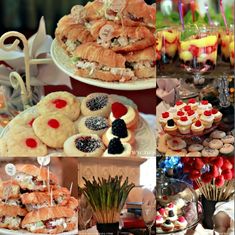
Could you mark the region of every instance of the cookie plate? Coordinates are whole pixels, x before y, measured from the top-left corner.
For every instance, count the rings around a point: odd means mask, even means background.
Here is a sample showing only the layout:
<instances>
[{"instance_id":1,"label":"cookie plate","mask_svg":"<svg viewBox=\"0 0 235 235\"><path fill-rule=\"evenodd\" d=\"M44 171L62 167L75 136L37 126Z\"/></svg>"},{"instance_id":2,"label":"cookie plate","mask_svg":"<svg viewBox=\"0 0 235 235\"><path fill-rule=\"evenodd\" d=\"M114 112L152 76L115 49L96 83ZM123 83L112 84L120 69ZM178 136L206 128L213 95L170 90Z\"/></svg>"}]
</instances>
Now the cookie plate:
<instances>
[{"instance_id":1,"label":"cookie plate","mask_svg":"<svg viewBox=\"0 0 235 235\"><path fill-rule=\"evenodd\" d=\"M122 83L116 82L107 82L99 80L88 78L81 77L75 74L75 68L70 58L59 45L56 39L54 39L51 46L51 51L50 51L52 59L59 69L60 69L65 73L76 80L77 80L84 83L95 86L105 88L116 90L143 90L153 88L157 87L156 86L156 78L144 79Z\"/></svg>"},{"instance_id":2,"label":"cookie plate","mask_svg":"<svg viewBox=\"0 0 235 235\"><path fill-rule=\"evenodd\" d=\"M37 233L31 233L25 230L12 230L0 228L0 235L20 235L18 234L22 235L20 234L27 235L34 235ZM78 234L78 230L73 230L73 231L56 234L59 235L73 235ZM39 234L42 235L49 235L47 234Z\"/></svg>"},{"instance_id":3,"label":"cookie plate","mask_svg":"<svg viewBox=\"0 0 235 235\"><path fill-rule=\"evenodd\" d=\"M153 131L145 120L140 116L138 125L135 131L135 136L136 142L134 146L135 150L136 150L137 156L146 157L151 157L155 156L156 152L156 148L155 135ZM111 95L112 100L121 102L127 105L133 106L135 108L137 107L135 103L131 100L123 96L113 95ZM48 156L64 156L63 150L61 149L49 149L49 153ZM25 113L37 113L36 106L33 106L24 111L17 116L22 115ZM10 127L8 124L1 133L0 138L4 137L5 134L9 131ZM83 100L83 96L78 99Z\"/></svg>"}]
</instances>

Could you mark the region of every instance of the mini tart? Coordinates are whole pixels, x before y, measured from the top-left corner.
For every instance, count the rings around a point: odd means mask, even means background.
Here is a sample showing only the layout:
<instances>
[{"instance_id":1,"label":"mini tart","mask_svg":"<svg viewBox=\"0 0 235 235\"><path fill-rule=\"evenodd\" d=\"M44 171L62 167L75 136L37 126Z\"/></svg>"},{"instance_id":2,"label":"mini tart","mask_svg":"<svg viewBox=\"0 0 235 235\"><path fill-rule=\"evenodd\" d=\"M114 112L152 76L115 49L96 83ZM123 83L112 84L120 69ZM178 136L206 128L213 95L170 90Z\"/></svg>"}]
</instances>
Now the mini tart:
<instances>
[{"instance_id":1,"label":"mini tart","mask_svg":"<svg viewBox=\"0 0 235 235\"><path fill-rule=\"evenodd\" d=\"M173 116L171 116L173 115L168 112L165 112L161 114L159 121L163 128L164 128L167 123L168 120L172 119Z\"/></svg>"},{"instance_id":2,"label":"mini tart","mask_svg":"<svg viewBox=\"0 0 235 235\"><path fill-rule=\"evenodd\" d=\"M186 143L183 139L176 137L172 138L171 138L167 140L167 143L168 147L172 150L181 150L185 148L186 148Z\"/></svg>"},{"instance_id":3,"label":"mini tart","mask_svg":"<svg viewBox=\"0 0 235 235\"><path fill-rule=\"evenodd\" d=\"M219 150L221 154L228 155L232 154L234 151L234 146L231 144L224 144L222 148Z\"/></svg>"},{"instance_id":4,"label":"mini tart","mask_svg":"<svg viewBox=\"0 0 235 235\"><path fill-rule=\"evenodd\" d=\"M201 151L204 147L202 146L204 145L198 144L193 144L189 146L188 150L191 152Z\"/></svg>"},{"instance_id":5,"label":"mini tart","mask_svg":"<svg viewBox=\"0 0 235 235\"><path fill-rule=\"evenodd\" d=\"M213 149L221 149L223 146L223 142L221 140L217 139L214 139L209 142L209 147Z\"/></svg>"},{"instance_id":6,"label":"mini tart","mask_svg":"<svg viewBox=\"0 0 235 235\"><path fill-rule=\"evenodd\" d=\"M225 137L226 135L226 133L224 131L217 130L213 131L210 135L210 138L221 139Z\"/></svg>"},{"instance_id":7,"label":"mini tart","mask_svg":"<svg viewBox=\"0 0 235 235\"><path fill-rule=\"evenodd\" d=\"M192 110L196 110L198 106L199 103L195 100L197 99L192 98L188 100L188 105L190 105L192 109Z\"/></svg>"},{"instance_id":8,"label":"mini tart","mask_svg":"<svg viewBox=\"0 0 235 235\"><path fill-rule=\"evenodd\" d=\"M161 226L164 222L165 221L161 215L157 215L156 218L156 227L161 227Z\"/></svg>"},{"instance_id":9,"label":"mini tart","mask_svg":"<svg viewBox=\"0 0 235 235\"><path fill-rule=\"evenodd\" d=\"M207 129L211 128L214 120L214 116L213 116L211 111L210 110L206 110L200 117L200 121L201 121L205 128L206 129Z\"/></svg>"},{"instance_id":10,"label":"mini tart","mask_svg":"<svg viewBox=\"0 0 235 235\"><path fill-rule=\"evenodd\" d=\"M223 116L221 112L214 108L210 111L212 111L212 115L214 116L214 122L217 123L221 121L222 117Z\"/></svg>"},{"instance_id":11,"label":"mini tart","mask_svg":"<svg viewBox=\"0 0 235 235\"><path fill-rule=\"evenodd\" d=\"M191 125L191 130L193 134L199 135L203 134L203 132L205 128L202 124L200 120L197 120L196 122Z\"/></svg>"},{"instance_id":12,"label":"mini tart","mask_svg":"<svg viewBox=\"0 0 235 235\"><path fill-rule=\"evenodd\" d=\"M172 134L176 133L177 129L178 129L176 125L175 124L173 119L169 119L167 122L167 123L164 128L164 131L170 134Z\"/></svg>"},{"instance_id":13,"label":"mini tart","mask_svg":"<svg viewBox=\"0 0 235 235\"><path fill-rule=\"evenodd\" d=\"M161 225L161 229L166 232L172 231L174 227L174 224L168 219Z\"/></svg>"},{"instance_id":14,"label":"mini tart","mask_svg":"<svg viewBox=\"0 0 235 235\"><path fill-rule=\"evenodd\" d=\"M112 132L112 128L110 128L112 127L108 128L106 132L103 134L102 139L102 140L106 147L107 146L109 145L110 140L118 136L113 135ZM124 143L128 143L132 145L134 144L135 140L133 132L131 130L127 130L127 137L123 138L120 138L121 142Z\"/></svg>"},{"instance_id":15,"label":"mini tart","mask_svg":"<svg viewBox=\"0 0 235 235\"><path fill-rule=\"evenodd\" d=\"M74 135L70 137L65 141L64 146L64 154L65 152L66 156L83 157L98 157L102 156L103 152L104 152L105 148L101 140L98 135L93 134L79 133L81 134Z\"/></svg>"},{"instance_id":16,"label":"mini tart","mask_svg":"<svg viewBox=\"0 0 235 235\"><path fill-rule=\"evenodd\" d=\"M186 154L186 157L201 157L201 155L202 157L201 152L197 151L193 152L190 152Z\"/></svg>"},{"instance_id":17,"label":"mini tart","mask_svg":"<svg viewBox=\"0 0 235 235\"><path fill-rule=\"evenodd\" d=\"M182 101L180 100L176 102L175 105L175 106L177 109L178 110L182 109L185 105L186 107L186 104Z\"/></svg>"},{"instance_id":18,"label":"mini tart","mask_svg":"<svg viewBox=\"0 0 235 235\"><path fill-rule=\"evenodd\" d=\"M126 112L123 112L123 115L119 114L119 115L115 113L117 111L113 111L114 104L112 104L112 110L109 116L109 120L110 124L115 120L117 119L121 119L125 122L128 129L136 129L138 124L139 114L138 116L138 111L133 108L132 106L126 105L121 104L117 105L117 109L122 107L121 105L122 105L126 108ZM115 105L117 103L116 101ZM118 110L117 112L119 112Z\"/></svg>"},{"instance_id":19,"label":"mini tart","mask_svg":"<svg viewBox=\"0 0 235 235\"><path fill-rule=\"evenodd\" d=\"M211 149L210 147L206 147L202 150L201 154L202 152L202 157L217 157L219 155L219 151L216 149Z\"/></svg>"},{"instance_id":20,"label":"mini tart","mask_svg":"<svg viewBox=\"0 0 235 235\"><path fill-rule=\"evenodd\" d=\"M77 122L77 126L78 132L83 133L93 134L97 134L98 136L102 136L104 132L108 129L109 125L108 126L108 121L105 117L99 116L87 116L82 118Z\"/></svg>"},{"instance_id":21,"label":"mini tart","mask_svg":"<svg viewBox=\"0 0 235 235\"><path fill-rule=\"evenodd\" d=\"M190 129L192 122L188 117L184 116L185 117L181 117L177 122L178 128L180 133L183 134L188 134L190 133Z\"/></svg>"},{"instance_id":22,"label":"mini tart","mask_svg":"<svg viewBox=\"0 0 235 235\"><path fill-rule=\"evenodd\" d=\"M234 136L232 135L228 135L222 138L221 139L224 144L233 144L234 142Z\"/></svg>"},{"instance_id":23,"label":"mini tart","mask_svg":"<svg viewBox=\"0 0 235 235\"><path fill-rule=\"evenodd\" d=\"M111 110L111 101L109 95L104 93L92 93L83 99L81 103L81 111L84 116L99 116L108 117L109 114Z\"/></svg>"},{"instance_id":24,"label":"mini tart","mask_svg":"<svg viewBox=\"0 0 235 235\"><path fill-rule=\"evenodd\" d=\"M209 110L213 107L212 106L207 100L202 100L198 106L197 112L200 114L204 113L204 111Z\"/></svg>"},{"instance_id":25,"label":"mini tart","mask_svg":"<svg viewBox=\"0 0 235 235\"><path fill-rule=\"evenodd\" d=\"M176 222L175 220L175 229L185 229L186 228L188 223L186 219L184 218L186 217L180 216L177 220Z\"/></svg>"},{"instance_id":26,"label":"mini tart","mask_svg":"<svg viewBox=\"0 0 235 235\"><path fill-rule=\"evenodd\" d=\"M72 121L77 120L80 114L80 103L78 99L74 96L68 92L63 92L59 91L61 92L54 92L49 94L39 102L36 106L37 109L39 113L43 115L47 115L50 112L54 112L67 116L67 118L71 119Z\"/></svg>"}]
</instances>

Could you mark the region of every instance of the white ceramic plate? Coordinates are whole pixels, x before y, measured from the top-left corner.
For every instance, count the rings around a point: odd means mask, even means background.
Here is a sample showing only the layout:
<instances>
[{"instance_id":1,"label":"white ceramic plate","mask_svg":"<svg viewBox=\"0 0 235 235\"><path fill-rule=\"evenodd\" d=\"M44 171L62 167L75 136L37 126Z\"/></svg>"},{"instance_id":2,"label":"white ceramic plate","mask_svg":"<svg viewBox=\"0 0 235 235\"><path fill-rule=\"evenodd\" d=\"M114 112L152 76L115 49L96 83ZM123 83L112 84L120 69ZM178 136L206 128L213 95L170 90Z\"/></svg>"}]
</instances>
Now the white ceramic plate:
<instances>
[{"instance_id":1,"label":"white ceramic plate","mask_svg":"<svg viewBox=\"0 0 235 235\"><path fill-rule=\"evenodd\" d=\"M153 88L157 87L156 86L156 78L146 79L142 79L134 81L124 82L126 83L112 82L107 82L99 80L88 78L81 77L75 74L75 68L70 58L59 45L56 39L54 39L51 46L51 56L54 62L57 66L60 69L65 73L71 77L81 82L91 85L99 87L117 90L143 90Z\"/></svg>"},{"instance_id":2,"label":"white ceramic plate","mask_svg":"<svg viewBox=\"0 0 235 235\"><path fill-rule=\"evenodd\" d=\"M22 235L20 234L25 235L34 235L37 233L31 233L24 230L12 230L0 228L0 235ZM78 234L78 230L73 230L73 231L56 234L59 235L76 235ZM37 234L40 235L49 235L47 234Z\"/></svg>"},{"instance_id":3,"label":"white ceramic plate","mask_svg":"<svg viewBox=\"0 0 235 235\"><path fill-rule=\"evenodd\" d=\"M147 122L140 116L138 126L135 131L135 137L136 141L135 146L134 146L137 153L137 156L144 157L151 157L155 156L156 152L156 145L154 132L151 129ZM136 108L136 104L131 100L123 96L113 95L111 95L113 101L120 101L126 105L130 105ZM49 151L49 155L52 156L64 156L63 150L61 149L50 149ZM36 106L33 106L19 114L18 116L23 114L26 113L37 113ZM8 124L1 133L0 138L4 137L5 134L9 131L10 127Z\"/></svg>"}]
</instances>

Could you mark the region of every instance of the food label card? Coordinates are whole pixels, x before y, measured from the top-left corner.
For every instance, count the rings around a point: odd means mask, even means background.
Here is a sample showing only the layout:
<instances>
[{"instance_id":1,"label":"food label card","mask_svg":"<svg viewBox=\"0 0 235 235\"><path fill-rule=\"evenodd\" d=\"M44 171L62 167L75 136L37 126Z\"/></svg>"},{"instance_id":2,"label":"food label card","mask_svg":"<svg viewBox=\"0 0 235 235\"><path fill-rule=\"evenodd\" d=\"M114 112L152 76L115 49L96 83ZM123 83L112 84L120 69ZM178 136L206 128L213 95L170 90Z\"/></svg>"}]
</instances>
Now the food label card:
<instances>
[{"instance_id":1,"label":"food label card","mask_svg":"<svg viewBox=\"0 0 235 235\"><path fill-rule=\"evenodd\" d=\"M37 157L37 160L40 166L47 166L50 162L50 157L48 156L46 157Z\"/></svg>"},{"instance_id":2,"label":"food label card","mask_svg":"<svg viewBox=\"0 0 235 235\"><path fill-rule=\"evenodd\" d=\"M115 12L119 13L125 8L126 4L126 0L113 0L110 8Z\"/></svg>"},{"instance_id":3,"label":"food label card","mask_svg":"<svg viewBox=\"0 0 235 235\"><path fill-rule=\"evenodd\" d=\"M101 39L101 40L105 41L109 41L112 37L112 35L114 31L114 29L112 25L107 24L105 25L101 28L99 32L99 36Z\"/></svg>"},{"instance_id":4,"label":"food label card","mask_svg":"<svg viewBox=\"0 0 235 235\"><path fill-rule=\"evenodd\" d=\"M16 174L16 168L14 164L10 163L8 164L6 164L5 169L6 174L12 177L13 176Z\"/></svg>"}]
</instances>

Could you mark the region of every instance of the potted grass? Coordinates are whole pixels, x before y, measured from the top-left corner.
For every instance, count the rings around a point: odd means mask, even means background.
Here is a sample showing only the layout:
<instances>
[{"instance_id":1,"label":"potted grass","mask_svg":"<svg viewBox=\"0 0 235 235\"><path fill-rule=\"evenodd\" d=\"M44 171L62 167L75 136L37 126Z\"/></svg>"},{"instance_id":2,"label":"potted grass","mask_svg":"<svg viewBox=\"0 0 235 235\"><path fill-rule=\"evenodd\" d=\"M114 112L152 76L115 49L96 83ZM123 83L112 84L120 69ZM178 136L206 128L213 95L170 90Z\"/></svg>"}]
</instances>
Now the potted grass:
<instances>
[{"instance_id":1,"label":"potted grass","mask_svg":"<svg viewBox=\"0 0 235 235\"><path fill-rule=\"evenodd\" d=\"M85 180L84 188L81 189L84 195L91 206L93 210L93 213L96 219L97 223L97 229L100 234L111 234L115 235L118 234L120 213L126 201L128 195L131 190L135 185L133 183L129 184L127 177L122 184L122 176L118 176L114 177L109 176L108 179L101 178L95 179L94 176L92 181L88 180L83 177L84 182Z\"/></svg>"}]
</instances>

